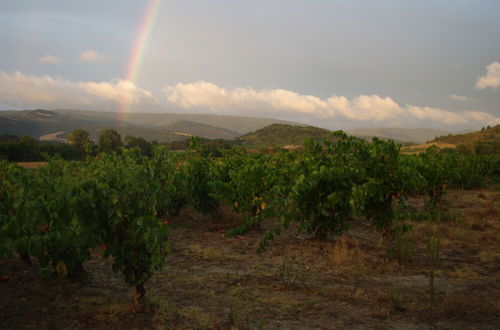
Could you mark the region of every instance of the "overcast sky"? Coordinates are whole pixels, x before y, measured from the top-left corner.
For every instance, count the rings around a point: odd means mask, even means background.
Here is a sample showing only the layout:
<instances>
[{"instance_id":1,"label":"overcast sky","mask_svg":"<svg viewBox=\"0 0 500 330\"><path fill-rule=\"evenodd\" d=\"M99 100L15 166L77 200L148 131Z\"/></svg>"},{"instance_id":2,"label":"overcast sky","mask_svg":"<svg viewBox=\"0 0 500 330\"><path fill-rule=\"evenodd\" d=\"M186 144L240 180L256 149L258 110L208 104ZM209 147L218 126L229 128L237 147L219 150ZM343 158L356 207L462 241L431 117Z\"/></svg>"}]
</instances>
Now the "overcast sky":
<instances>
[{"instance_id":1,"label":"overcast sky","mask_svg":"<svg viewBox=\"0 0 500 330\"><path fill-rule=\"evenodd\" d=\"M332 129L381 126L406 127L435 127L453 130L478 127L500 123L500 0L401 1L313 0L94 0L78 1L56 0L0 1L0 109L65 108L107 111L189 112L271 117L299 121ZM147 31L145 47L138 47L148 7L157 3L154 18ZM141 49L139 61L133 61L133 49ZM135 64L136 75L128 75L130 63Z\"/></svg>"}]
</instances>

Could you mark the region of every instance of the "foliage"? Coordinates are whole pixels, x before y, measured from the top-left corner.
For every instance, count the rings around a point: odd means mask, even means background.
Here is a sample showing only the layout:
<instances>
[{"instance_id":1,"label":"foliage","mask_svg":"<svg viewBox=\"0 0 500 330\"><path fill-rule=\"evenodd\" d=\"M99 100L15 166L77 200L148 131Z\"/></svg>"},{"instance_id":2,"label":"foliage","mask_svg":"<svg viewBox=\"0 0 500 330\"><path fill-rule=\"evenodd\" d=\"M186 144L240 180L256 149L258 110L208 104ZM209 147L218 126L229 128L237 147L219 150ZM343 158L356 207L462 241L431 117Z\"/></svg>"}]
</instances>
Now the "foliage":
<instances>
[{"instance_id":1,"label":"foliage","mask_svg":"<svg viewBox=\"0 0 500 330\"><path fill-rule=\"evenodd\" d=\"M408 224L400 223L393 227L393 229L390 235L386 241L386 245L387 255L392 258L397 260L401 264L403 265L412 260L414 256L415 252L415 242L413 238L409 235L411 228Z\"/></svg>"},{"instance_id":2,"label":"foliage","mask_svg":"<svg viewBox=\"0 0 500 330\"><path fill-rule=\"evenodd\" d=\"M419 155L402 155L397 143L375 139L370 143L336 132L331 141L307 141L304 148L296 152L252 153L238 147L218 149L214 152L206 152L202 140L193 137L187 152L169 152L165 146L153 145L150 151L141 147L144 141L131 137L125 138L130 149L121 148L119 153L102 153L85 161L68 161L48 156L48 166L28 170L0 160L0 257L16 252L28 259L35 256L46 271L62 277L81 273L83 263L90 258L90 249L102 249L104 254L113 258L113 269L123 274L128 284L136 286L138 296L144 295L144 284L156 270L163 267L168 248L168 228L163 222L167 217L177 214L188 203L203 212L212 212L221 204L229 205L244 217L244 222L228 234L238 235L259 227L264 219L274 219L275 226L264 233L259 249L265 249L272 238L294 222L299 230L321 238L340 234L347 230L352 219L365 219L387 237L388 250L404 263L411 258L413 246L406 227L396 222L395 205L404 205L406 197L420 195L426 196L428 211L437 220L445 214L444 195L449 186L466 189L480 187L489 181L498 181L500 174L500 157L496 155L478 155L430 149ZM101 146L110 151L117 150L119 134L110 130L103 132ZM35 146L32 139L23 139L20 143ZM85 134L80 132L80 136L85 142Z\"/></svg>"},{"instance_id":3,"label":"foliage","mask_svg":"<svg viewBox=\"0 0 500 330\"><path fill-rule=\"evenodd\" d=\"M44 160L43 154L47 154L51 156L59 155L65 159L71 160L80 159L82 157L81 153L72 146L61 142L52 142L38 141L34 138L30 136L25 136L21 137L4 135L0 137L0 159L4 159L10 161L28 162Z\"/></svg>"},{"instance_id":4,"label":"foliage","mask_svg":"<svg viewBox=\"0 0 500 330\"><path fill-rule=\"evenodd\" d=\"M68 140L69 144L73 146L77 151L83 155L89 154L92 153L93 149L93 144L89 137L90 137L90 134L86 131L81 129L77 129L68 135Z\"/></svg>"},{"instance_id":5,"label":"foliage","mask_svg":"<svg viewBox=\"0 0 500 330\"><path fill-rule=\"evenodd\" d=\"M335 139L331 131L328 130L310 126L297 126L282 124L273 124L240 137L239 140L244 142L245 144L249 144L253 146L263 146L276 145L280 146L287 145L302 145L305 139L311 139L317 142L321 142L325 140L333 141Z\"/></svg>"},{"instance_id":6,"label":"foliage","mask_svg":"<svg viewBox=\"0 0 500 330\"><path fill-rule=\"evenodd\" d=\"M48 267L55 270L58 263L63 263L68 273L72 274L79 271L83 262L88 259L89 237L82 234L82 229L72 213L70 205L74 199L71 190L75 183L76 178L73 174L73 164L65 162L59 159L52 159L47 166L31 171L14 167L10 168L4 188L4 193L7 198L3 200L6 211L7 232L16 250L20 253L36 256L43 267Z\"/></svg>"},{"instance_id":7,"label":"foliage","mask_svg":"<svg viewBox=\"0 0 500 330\"><path fill-rule=\"evenodd\" d=\"M101 133L99 137L99 151L102 152L118 152L122 146L122 142L120 134L116 131L112 129L106 129L101 132Z\"/></svg>"},{"instance_id":8,"label":"foliage","mask_svg":"<svg viewBox=\"0 0 500 330\"><path fill-rule=\"evenodd\" d=\"M142 155L147 156L151 156L152 154L152 144L141 137L137 137L129 135L128 134L125 138L125 144L126 148L136 148L140 151Z\"/></svg>"},{"instance_id":9,"label":"foliage","mask_svg":"<svg viewBox=\"0 0 500 330\"><path fill-rule=\"evenodd\" d=\"M198 210L207 213L215 209L217 202L212 196L210 187L211 175L211 159L202 155L202 146L199 138L193 137L190 145L182 165L180 167L180 174L184 178L186 193L186 201L193 205Z\"/></svg>"},{"instance_id":10,"label":"foliage","mask_svg":"<svg viewBox=\"0 0 500 330\"><path fill-rule=\"evenodd\" d=\"M152 163L132 150L124 151L122 155L102 154L97 158L81 163L66 162L59 159L51 159L48 166L29 171L3 162L1 171L2 187L0 192L2 213L0 235L9 237L1 251L6 254L14 249L18 252L36 256L40 264L61 275L78 273L82 268L82 263L89 258L89 249L104 246L104 255L113 257L113 270L122 272L128 284L136 285L138 292L143 294L143 285L156 269L163 267L165 255L168 251L167 237L168 233L167 227L156 218L158 201L162 188L156 178Z\"/></svg>"}]
</instances>

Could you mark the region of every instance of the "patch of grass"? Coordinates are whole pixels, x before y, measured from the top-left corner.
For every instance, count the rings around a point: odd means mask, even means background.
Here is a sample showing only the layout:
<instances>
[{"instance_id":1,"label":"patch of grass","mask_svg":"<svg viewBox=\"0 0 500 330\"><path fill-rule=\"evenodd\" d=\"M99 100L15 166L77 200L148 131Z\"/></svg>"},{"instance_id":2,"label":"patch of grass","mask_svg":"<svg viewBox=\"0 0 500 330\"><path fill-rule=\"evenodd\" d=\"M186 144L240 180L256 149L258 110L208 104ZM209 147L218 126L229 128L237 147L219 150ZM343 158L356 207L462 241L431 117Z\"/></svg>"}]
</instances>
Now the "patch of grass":
<instances>
[{"instance_id":1,"label":"patch of grass","mask_svg":"<svg viewBox=\"0 0 500 330\"><path fill-rule=\"evenodd\" d=\"M300 261L296 255L291 257L284 257L282 263L278 269L277 275L281 283L288 287L296 287L301 286L306 289L311 280L310 268Z\"/></svg>"},{"instance_id":2,"label":"patch of grass","mask_svg":"<svg viewBox=\"0 0 500 330\"><path fill-rule=\"evenodd\" d=\"M391 258L398 261L400 265L404 265L409 262L413 260L415 253L415 241L414 237L410 234L411 226L403 223L395 226L391 236L387 238L386 247L387 255Z\"/></svg>"},{"instance_id":3,"label":"patch of grass","mask_svg":"<svg viewBox=\"0 0 500 330\"><path fill-rule=\"evenodd\" d=\"M427 249L428 259L431 265L431 269L429 275L429 292L431 299L431 303L435 303L436 299L435 276L435 272L439 262L441 251L441 245L439 236L431 235L428 240Z\"/></svg>"},{"instance_id":4,"label":"patch of grass","mask_svg":"<svg viewBox=\"0 0 500 330\"><path fill-rule=\"evenodd\" d=\"M362 256L361 253L359 240L352 237L345 235L341 235L343 236L338 237L333 246L329 250L329 258L332 265L336 266L344 264L348 264L356 260L359 264L362 260Z\"/></svg>"},{"instance_id":5,"label":"patch of grass","mask_svg":"<svg viewBox=\"0 0 500 330\"><path fill-rule=\"evenodd\" d=\"M203 247L198 244L193 244L188 247L189 251L193 254L204 259L210 260L219 259L223 258L224 255L222 251L220 250L209 247Z\"/></svg>"}]
</instances>

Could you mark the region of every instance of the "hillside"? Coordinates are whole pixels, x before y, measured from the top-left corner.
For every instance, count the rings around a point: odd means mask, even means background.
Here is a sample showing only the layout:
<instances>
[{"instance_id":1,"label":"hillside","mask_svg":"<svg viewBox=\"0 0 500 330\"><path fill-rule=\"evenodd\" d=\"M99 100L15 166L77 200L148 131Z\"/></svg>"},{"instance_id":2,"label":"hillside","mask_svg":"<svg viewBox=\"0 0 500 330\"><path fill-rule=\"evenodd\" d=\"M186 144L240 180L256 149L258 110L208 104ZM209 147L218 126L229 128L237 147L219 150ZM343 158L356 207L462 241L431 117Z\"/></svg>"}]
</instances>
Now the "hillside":
<instances>
[{"instance_id":1,"label":"hillside","mask_svg":"<svg viewBox=\"0 0 500 330\"><path fill-rule=\"evenodd\" d=\"M119 117L117 112L105 112L74 110L31 110L11 111L0 111L0 134L29 135L46 140L60 140L76 129L83 129L88 131L93 139L97 139L103 129L112 128L118 131L122 136L131 135L142 137L150 141L155 140L161 143L165 143L184 140L190 136L195 135L209 139L222 139L231 140L240 136L240 140L247 144L259 146L268 145L301 145L306 138L312 138L318 140L331 137L331 132L327 130L292 122L266 118L259 118L215 115L206 114L144 113L131 113ZM352 135L369 140L374 136L385 139L392 139L397 142L402 143L412 142L421 143L434 139L447 144L473 144L479 141L493 141L498 140L499 130L498 126L474 133L444 136L447 132L442 130L421 128L417 129L393 128L374 128L358 129L347 132Z\"/></svg>"},{"instance_id":2,"label":"hillside","mask_svg":"<svg viewBox=\"0 0 500 330\"><path fill-rule=\"evenodd\" d=\"M462 144L468 144L478 142L489 142L500 141L500 124L492 127L483 128L482 130L464 134L458 134L452 135L452 134L440 136L435 138L432 142L437 142L448 143L457 145Z\"/></svg>"},{"instance_id":3,"label":"hillside","mask_svg":"<svg viewBox=\"0 0 500 330\"><path fill-rule=\"evenodd\" d=\"M309 126L298 126L279 124L274 124L242 136L238 139L245 143L254 146L263 146L274 145L278 146L293 145L302 145L305 139L311 138L317 141L321 141L325 139L329 140L333 139L332 131L320 128Z\"/></svg>"},{"instance_id":4,"label":"hillside","mask_svg":"<svg viewBox=\"0 0 500 330\"><path fill-rule=\"evenodd\" d=\"M185 120L181 120L173 124L161 127L162 129L170 131L175 133L179 133L191 135L196 135L204 138L211 139L222 139L231 140L241 135L238 133L227 129L197 122L194 122Z\"/></svg>"},{"instance_id":5,"label":"hillside","mask_svg":"<svg viewBox=\"0 0 500 330\"><path fill-rule=\"evenodd\" d=\"M333 131L311 126L298 126L278 124L274 124L240 137L239 139L247 144L258 146L274 145L278 146L293 145L302 145L305 139L310 138L317 141L321 141L325 139L331 140ZM347 133L353 136L371 141L373 137L393 140L398 143L407 143L411 141L424 142L436 136L435 134L446 132L445 131L432 129L416 129L394 128L368 128L348 131Z\"/></svg>"},{"instance_id":6,"label":"hillside","mask_svg":"<svg viewBox=\"0 0 500 330\"><path fill-rule=\"evenodd\" d=\"M383 127L381 128L370 128L356 129L348 131L349 134L355 136L362 138L369 139L372 137L377 137L385 139L391 139L398 142L403 143L407 143L411 142L416 143L424 143L444 134L450 133L444 130L428 128L416 128L412 129L408 128L395 128Z\"/></svg>"},{"instance_id":7,"label":"hillside","mask_svg":"<svg viewBox=\"0 0 500 330\"><path fill-rule=\"evenodd\" d=\"M113 120L103 120L81 119L75 118L69 115L57 113L53 111L41 110L9 111L0 111L0 134L25 135L30 135L36 137L52 134L57 132L68 133L76 129L83 129L92 131L100 127L107 127L128 126L129 124Z\"/></svg>"},{"instance_id":8,"label":"hillside","mask_svg":"<svg viewBox=\"0 0 500 330\"><path fill-rule=\"evenodd\" d=\"M413 153L422 151L432 146L436 146L439 148L450 148L452 149L456 148L462 151L474 153L485 153L489 154L496 153L500 153L500 125L495 125L497 126L484 128L481 130L469 133L461 134L450 134L437 137L428 143L410 147L404 149L405 152Z\"/></svg>"}]
</instances>

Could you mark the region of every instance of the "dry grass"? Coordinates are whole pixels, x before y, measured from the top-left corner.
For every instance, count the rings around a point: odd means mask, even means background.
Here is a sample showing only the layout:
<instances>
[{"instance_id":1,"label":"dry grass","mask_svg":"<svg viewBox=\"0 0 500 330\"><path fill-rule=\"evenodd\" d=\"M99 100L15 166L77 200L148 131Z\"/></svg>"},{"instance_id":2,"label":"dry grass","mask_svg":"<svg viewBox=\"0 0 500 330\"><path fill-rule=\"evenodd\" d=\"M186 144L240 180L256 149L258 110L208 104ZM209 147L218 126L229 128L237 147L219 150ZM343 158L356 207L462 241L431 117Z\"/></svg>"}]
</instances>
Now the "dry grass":
<instances>
[{"instance_id":1,"label":"dry grass","mask_svg":"<svg viewBox=\"0 0 500 330\"><path fill-rule=\"evenodd\" d=\"M361 245L358 239L354 237L346 235L341 235L343 236L338 237L333 245L329 247L330 262L334 266L344 265L347 264L351 265L355 263L358 265L362 265L364 263L365 255L362 250Z\"/></svg>"},{"instance_id":2,"label":"dry grass","mask_svg":"<svg viewBox=\"0 0 500 330\"><path fill-rule=\"evenodd\" d=\"M25 168L32 169L44 166L47 166L48 162L17 162L17 166L18 165Z\"/></svg>"},{"instance_id":3,"label":"dry grass","mask_svg":"<svg viewBox=\"0 0 500 330\"><path fill-rule=\"evenodd\" d=\"M402 153L407 154L414 154L423 152L429 148L435 146L441 149L451 148L452 149L457 147L457 145L455 144L439 142L430 142L424 144L402 147Z\"/></svg>"}]
</instances>

